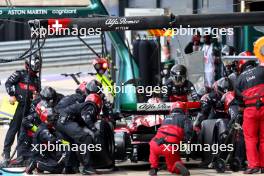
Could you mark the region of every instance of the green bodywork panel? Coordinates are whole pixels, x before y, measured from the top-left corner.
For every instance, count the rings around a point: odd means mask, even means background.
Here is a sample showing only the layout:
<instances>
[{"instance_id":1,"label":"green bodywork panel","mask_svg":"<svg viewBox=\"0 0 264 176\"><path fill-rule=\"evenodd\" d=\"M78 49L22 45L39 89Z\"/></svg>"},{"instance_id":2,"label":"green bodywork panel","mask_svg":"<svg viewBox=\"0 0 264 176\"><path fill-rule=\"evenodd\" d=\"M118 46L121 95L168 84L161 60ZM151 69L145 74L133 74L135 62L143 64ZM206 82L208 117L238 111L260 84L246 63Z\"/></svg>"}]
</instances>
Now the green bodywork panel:
<instances>
[{"instance_id":1,"label":"green bodywork panel","mask_svg":"<svg viewBox=\"0 0 264 176\"><path fill-rule=\"evenodd\" d=\"M91 4L87 7L18 7L10 8L4 7L0 8L0 18L16 19L20 18L27 19L36 19L59 18L68 18L87 17L93 15L109 15L106 9L100 0L91 0ZM129 50L118 32L106 32L111 40L112 44L116 50L118 55L118 68L116 80L116 86L121 86L121 84L131 79L135 79L139 77L139 72L138 67L135 62L131 55ZM137 98L136 93L117 93L115 97L115 110L113 111L119 112L123 110L129 111L131 107L135 107L137 102ZM61 10L66 12L65 9L72 13L64 13L60 15L57 13L53 13ZM128 87L133 85L124 85Z\"/></svg>"},{"instance_id":2,"label":"green bodywork panel","mask_svg":"<svg viewBox=\"0 0 264 176\"><path fill-rule=\"evenodd\" d=\"M263 36L263 33L262 33L258 31L252 26L243 26L241 41L242 47L241 46L243 52L244 51L249 51L253 52L254 45L253 47L254 42L258 39L258 38Z\"/></svg>"}]
</instances>

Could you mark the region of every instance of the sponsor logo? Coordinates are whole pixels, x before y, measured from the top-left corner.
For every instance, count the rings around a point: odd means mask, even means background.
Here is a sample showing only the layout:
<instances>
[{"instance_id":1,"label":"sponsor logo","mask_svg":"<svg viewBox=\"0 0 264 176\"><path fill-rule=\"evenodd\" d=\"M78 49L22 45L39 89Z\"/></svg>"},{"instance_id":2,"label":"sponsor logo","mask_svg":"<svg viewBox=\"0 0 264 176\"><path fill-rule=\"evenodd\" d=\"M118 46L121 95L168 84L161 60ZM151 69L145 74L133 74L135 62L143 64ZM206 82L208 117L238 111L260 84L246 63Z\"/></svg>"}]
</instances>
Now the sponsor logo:
<instances>
[{"instance_id":1,"label":"sponsor logo","mask_svg":"<svg viewBox=\"0 0 264 176\"><path fill-rule=\"evenodd\" d=\"M166 110L170 110L171 106L171 103L138 103L137 106L137 110L142 111L157 111Z\"/></svg>"},{"instance_id":2,"label":"sponsor logo","mask_svg":"<svg viewBox=\"0 0 264 176\"><path fill-rule=\"evenodd\" d=\"M108 25L106 26L111 27L117 25L124 25L133 24L137 24L141 21L139 20L128 20L125 18L111 18L113 19L108 19L105 21L105 25Z\"/></svg>"}]
</instances>

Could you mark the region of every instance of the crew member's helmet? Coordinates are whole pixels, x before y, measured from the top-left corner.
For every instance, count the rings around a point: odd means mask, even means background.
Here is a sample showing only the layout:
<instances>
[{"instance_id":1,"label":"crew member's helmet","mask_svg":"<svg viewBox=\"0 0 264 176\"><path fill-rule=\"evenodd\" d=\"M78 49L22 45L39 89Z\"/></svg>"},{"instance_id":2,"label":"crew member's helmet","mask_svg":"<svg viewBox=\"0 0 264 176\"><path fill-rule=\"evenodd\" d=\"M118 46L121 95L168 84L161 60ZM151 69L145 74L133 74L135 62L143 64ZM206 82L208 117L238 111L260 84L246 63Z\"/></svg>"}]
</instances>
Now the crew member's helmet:
<instances>
[{"instance_id":1,"label":"crew member's helmet","mask_svg":"<svg viewBox=\"0 0 264 176\"><path fill-rule=\"evenodd\" d=\"M172 79L175 85L181 85L185 82L187 75L187 68L183 65L176 64L178 65L174 65L171 69L170 72L170 76Z\"/></svg>"},{"instance_id":2,"label":"crew member's helmet","mask_svg":"<svg viewBox=\"0 0 264 176\"><path fill-rule=\"evenodd\" d=\"M235 54L236 52L234 47L233 46L225 45L224 45L221 51L222 56L231 56Z\"/></svg>"},{"instance_id":3,"label":"crew member's helmet","mask_svg":"<svg viewBox=\"0 0 264 176\"><path fill-rule=\"evenodd\" d=\"M234 100L235 99L235 95L234 91L230 91L226 93L222 96L221 101L223 105L224 103L224 108L225 112L227 112L230 106Z\"/></svg>"},{"instance_id":4,"label":"crew member's helmet","mask_svg":"<svg viewBox=\"0 0 264 176\"><path fill-rule=\"evenodd\" d=\"M90 94L86 97L85 102L88 102L92 104L96 107L98 113L99 112L100 112L102 108L103 104L102 98L96 93L92 93Z\"/></svg>"},{"instance_id":5,"label":"crew member's helmet","mask_svg":"<svg viewBox=\"0 0 264 176\"><path fill-rule=\"evenodd\" d=\"M78 87L75 91L77 93L81 94L82 95L86 95L87 94L86 89L87 82L86 81L82 81L84 82L80 83Z\"/></svg>"},{"instance_id":6,"label":"crew member's helmet","mask_svg":"<svg viewBox=\"0 0 264 176\"><path fill-rule=\"evenodd\" d=\"M93 65L97 73L102 75L103 74L104 74L109 67L107 60L108 59L102 58L98 58L93 61Z\"/></svg>"},{"instance_id":7,"label":"crew member's helmet","mask_svg":"<svg viewBox=\"0 0 264 176\"><path fill-rule=\"evenodd\" d=\"M35 73L39 72L40 68L40 57L38 55L34 55L30 60L30 57L25 60L25 65L26 69L32 72L36 72Z\"/></svg>"},{"instance_id":8,"label":"crew member's helmet","mask_svg":"<svg viewBox=\"0 0 264 176\"><path fill-rule=\"evenodd\" d=\"M44 90L43 88L40 93L41 99L47 102L48 106L52 107L56 105L54 105L55 102L55 98L56 100L57 95L56 91L51 87L46 86L45 88L44 86Z\"/></svg>"},{"instance_id":9,"label":"crew member's helmet","mask_svg":"<svg viewBox=\"0 0 264 176\"><path fill-rule=\"evenodd\" d=\"M225 77L222 78L216 81L213 85L213 89L215 93L221 96L225 94L226 92L234 90L233 89L232 83L229 78Z\"/></svg>"},{"instance_id":10,"label":"crew member's helmet","mask_svg":"<svg viewBox=\"0 0 264 176\"><path fill-rule=\"evenodd\" d=\"M56 119L56 115L53 108L49 107L48 108L47 102L41 101L37 104L36 109L36 113L37 113L39 117L42 122L48 124L48 123L51 124L53 123L54 124L57 118Z\"/></svg>"},{"instance_id":11,"label":"crew member's helmet","mask_svg":"<svg viewBox=\"0 0 264 176\"><path fill-rule=\"evenodd\" d=\"M241 59L243 60L239 60L238 65L238 69L239 73L241 73L247 69L250 68L255 67L257 65L255 61L253 60L245 59ZM240 53L239 56L253 56L253 54L251 52L247 51Z\"/></svg>"},{"instance_id":12,"label":"crew member's helmet","mask_svg":"<svg viewBox=\"0 0 264 176\"><path fill-rule=\"evenodd\" d=\"M89 82L86 84L86 90L87 94L94 93L100 94L103 93L102 90L102 84L96 80L93 80Z\"/></svg>"}]
</instances>

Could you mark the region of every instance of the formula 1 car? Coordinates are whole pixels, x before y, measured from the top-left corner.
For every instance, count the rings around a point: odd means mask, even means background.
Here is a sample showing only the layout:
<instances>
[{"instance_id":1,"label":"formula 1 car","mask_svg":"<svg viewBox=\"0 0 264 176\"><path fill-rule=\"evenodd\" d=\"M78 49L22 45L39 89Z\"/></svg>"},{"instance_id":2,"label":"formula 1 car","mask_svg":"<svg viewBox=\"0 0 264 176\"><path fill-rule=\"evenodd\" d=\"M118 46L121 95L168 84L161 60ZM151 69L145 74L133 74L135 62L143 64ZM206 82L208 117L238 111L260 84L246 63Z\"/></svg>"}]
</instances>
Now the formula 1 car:
<instances>
[{"instance_id":1,"label":"formula 1 car","mask_svg":"<svg viewBox=\"0 0 264 176\"><path fill-rule=\"evenodd\" d=\"M133 162L142 161L148 161L149 155L149 143L151 139L155 136L157 130L160 126L162 122L166 117L167 113L168 114L173 103L169 103L163 102L158 98L151 98L147 103L143 103L139 106L147 108L145 109L147 110L140 113L145 113L145 115L135 115L130 117L130 119L126 119L123 124L117 125L115 129L115 159L123 161L124 160L129 159ZM199 110L200 106L200 102L181 102L179 101L174 103L184 104L189 118L193 118L194 114L190 113L195 110Z\"/></svg>"},{"instance_id":2,"label":"formula 1 car","mask_svg":"<svg viewBox=\"0 0 264 176\"><path fill-rule=\"evenodd\" d=\"M99 71L101 68L105 71L110 68L106 64L98 62L95 68L97 71L96 77L109 88L115 83L119 86L123 84L127 83L124 87L129 88L133 85L128 80L147 76L139 73L148 67L159 71L158 66L154 64L151 56L146 58L146 60L137 62L138 58L134 58L131 54L128 48L121 37L117 32L121 30L137 30L154 29L173 28L181 26L204 27L212 26L216 27L231 26L263 24L263 12L246 13L213 14L191 15L176 15L156 16L146 17L142 16L136 17L110 17L104 6L100 0L92 0L91 6L87 7L90 11L90 15L99 14L95 17L84 18L68 18L69 16L47 16L44 18L59 18L68 17L65 19L59 19L55 22L63 22L64 27L78 26L80 28L95 28L100 27L102 31L106 31L118 55L118 72L111 74L116 76L114 81L109 81L104 74ZM100 121L98 125L102 129L108 129L104 137L104 144L106 153L102 152L99 157L95 157L95 162L110 161L106 163L113 163L113 150L115 147L115 159L120 160L131 159L131 161L146 161L148 157L148 142L154 135L162 120L169 110L171 103L139 103L138 98L136 93L122 93L114 94L114 113L119 114L123 119L124 124L117 124L115 128L115 134L113 139L113 132L112 128L108 126L105 120ZM46 27L55 19L42 19L29 21L33 30L39 26ZM216 121L211 121L204 127L210 129L204 134L205 138L209 132L211 136L216 126ZM187 104L187 107L199 109L197 102L182 102ZM38 52L44 44L45 39L42 44L34 52ZM29 55L24 55L15 61ZM3 58L1 62L7 62ZM35 47L31 45L31 50ZM78 38L84 43L81 38Z\"/></svg>"}]
</instances>

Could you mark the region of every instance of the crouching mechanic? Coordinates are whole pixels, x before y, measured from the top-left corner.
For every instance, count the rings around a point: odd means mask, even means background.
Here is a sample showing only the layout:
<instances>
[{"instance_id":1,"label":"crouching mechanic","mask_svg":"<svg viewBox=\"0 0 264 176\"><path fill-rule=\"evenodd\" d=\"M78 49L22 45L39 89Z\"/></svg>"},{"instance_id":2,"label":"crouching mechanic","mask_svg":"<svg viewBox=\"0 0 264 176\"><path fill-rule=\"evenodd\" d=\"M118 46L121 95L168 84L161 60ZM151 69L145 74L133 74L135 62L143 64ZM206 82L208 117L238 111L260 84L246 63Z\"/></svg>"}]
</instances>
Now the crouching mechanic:
<instances>
[{"instance_id":1,"label":"crouching mechanic","mask_svg":"<svg viewBox=\"0 0 264 176\"><path fill-rule=\"evenodd\" d=\"M73 94L64 96L58 103L55 107L55 111L58 113L60 113L66 108L71 105L78 103L82 103L84 102L87 95L86 87L87 83L88 82L82 82L75 91L75 93Z\"/></svg>"},{"instance_id":2,"label":"crouching mechanic","mask_svg":"<svg viewBox=\"0 0 264 176\"><path fill-rule=\"evenodd\" d=\"M151 170L149 171L149 175L156 176L158 171L159 165L159 157L164 155L166 162L168 172L175 173L185 176L191 175L188 170L183 164L180 157L180 151L176 150L175 144L179 147L181 141L186 137L191 135L192 131L192 123L185 114L184 111L186 108L183 104L176 102L172 107L172 114L167 118L163 122L161 126L158 130L156 136L149 142L150 148L150 152L149 161L151 165Z\"/></svg>"},{"instance_id":3,"label":"crouching mechanic","mask_svg":"<svg viewBox=\"0 0 264 176\"><path fill-rule=\"evenodd\" d=\"M213 89L214 90L209 93L204 95L201 99L201 104L202 104L201 108L201 112L199 112L193 124L194 128L195 131L199 132L200 130L201 124L203 120L210 119L222 119L227 118L227 114L224 110L224 105L221 101L223 95L229 91L233 91L233 87L231 82L228 78L224 77L216 81L213 85ZM225 132L226 129L221 122L219 125L220 125L221 133Z\"/></svg>"},{"instance_id":4,"label":"crouching mechanic","mask_svg":"<svg viewBox=\"0 0 264 176\"><path fill-rule=\"evenodd\" d=\"M64 147L63 149L60 145L69 145L68 141L63 140L61 135L55 130L54 126L57 120L57 115L51 107L45 106L42 102L42 105L37 107L37 110L40 115L41 123L37 128L33 136L33 146L32 150L33 154L30 162L26 168L26 174L32 174L33 170L36 169L40 172L48 171L49 173L58 174L62 173L63 169L65 166L65 158L67 153L69 153L68 148ZM57 146L61 149L56 150ZM54 148L52 150L51 144Z\"/></svg>"},{"instance_id":5,"label":"crouching mechanic","mask_svg":"<svg viewBox=\"0 0 264 176\"><path fill-rule=\"evenodd\" d=\"M198 95L194 86L193 83L188 80L187 79L187 68L183 65L179 65L177 64L172 67L170 71L170 77L165 84L165 85L167 88L167 92L164 96L164 101L168 101L172 102L179 101L187 102L188 100L188 98L189 94L194 101L195 101L199 99Z\"/></svg>"},{"instance_id":6,"label":"crouching mechanic","mask_svg":"<svg viewBox=\"0 0 264 176\"><path fill-rule=\"evenodd\" d=\"M99 136L100 134L99 130L94 126L102 109L102 99L98 94L92 93L86 97L86 99L84 103L73 104L66 109L60 113L60 117L57 123L57 130L68 137L71 143L74 143L78 145L84 144L88 145L94 143L95 136ZM84 166L82 173L85 175L88 174L95 174L96 170L91 167L91 155L89 150L85 151L87 152L80 154L81 161Z\"/></svg>"},{"instance_id":7,"label":"crouching mechanic","mask_svg":"<svg viewBox=\"0 0 264 176\"><path fill-rule=\"evenodd\" d=\"M11 161L10 164L13 166L20 166L25 164L27 160L32 157L31 156L32 152L30 151L31 149L32 138L36 128L41 122L39 117L40 115L36 110L37 107L41 106L41 104L46 103L47 105L48 106L52 108L62 99L63 95L59 93L56 92L53 88L46 86L41 90L40 95L32 102L30 112L22 121L22 124L20 133L18 139L18 143L17 150L18 154L19 154L17 159Z\"/></svg>"}]
</instances>

